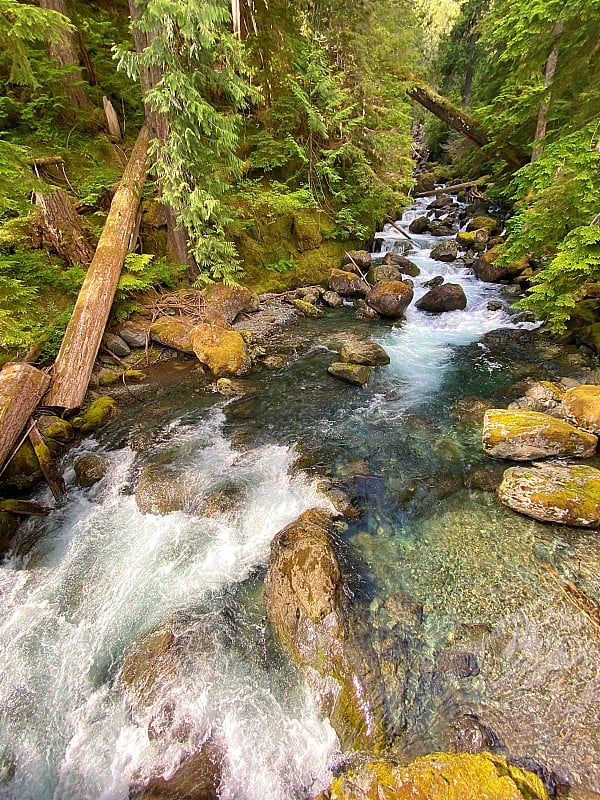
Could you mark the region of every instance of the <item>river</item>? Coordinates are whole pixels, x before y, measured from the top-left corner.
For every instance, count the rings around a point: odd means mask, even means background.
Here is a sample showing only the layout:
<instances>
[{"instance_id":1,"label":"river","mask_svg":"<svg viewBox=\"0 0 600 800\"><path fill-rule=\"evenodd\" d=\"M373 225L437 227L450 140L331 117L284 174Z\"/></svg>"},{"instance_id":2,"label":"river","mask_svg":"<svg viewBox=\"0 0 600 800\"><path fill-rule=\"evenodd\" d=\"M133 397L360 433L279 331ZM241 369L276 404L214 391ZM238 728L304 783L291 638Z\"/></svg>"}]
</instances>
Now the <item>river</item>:
<instances>
[{"instance_id":1,"label":"river","mask_svg":"<svg viewBox=\"0 0 600 800\"><path fill-rule=\"evenodd\" d=\"M367 620L385 681L385 701L407 757L453 746L474 718L489 737L489 745L513 759L600 792L599 646L589 625L552 582L547 563L581 584L591 598L600 599L600 575L596 533L539 524L506 510L481 483L490 465L481 452L478 427L460 423L456 402L474 395L505 403L517 394L512 385L522 378L574 373L583 366L575 357L558 365L518 338L532 336L530 324L515 324L505 308L490 312L488 302L502 297L499 287L477 281L470 270L431 260L430 248L440 240L423 234L410 257L422 270L415 282L415 297L425 293L421 282L439 274L465 288L468 308L433 317L410 306L403 324L356 321L348 308L329 312L323 320L305 320L276 338L288 363L279 370L258 372L247 381L255 392L229 402L201 388L190 364L173 364L151 390L135 389L145 403L128 402L114 423L67 455L68 499L45 520L29 523L0 572L0 797L12 800L127 800L130 785L174 772L183 757L210 741L224 754L220 796L226 800L303 800L325 787L344 755L329 721L321 719L306 686L273 641L264 617L262 585L272 537L284 526L312 506L331 507L318 487L323 476L346 488L361 516L339 526L356 610ZM168 627L183 644L175 664L160 677L149 702L139 705L122 679L123 661L143 635ZM326 374L340 342L349 335L378 341L392 358L363 389L341 384ZM137 481L150 468L184 497L182 509L163 515L140 512L133 494ZM90 489L77 488L71 464L79 454L104 453L112 464L107 477ZM235 495L235 502L208 515L206 501L220 492ZM384 250L398 248L401 237L389 226L379 238ZM404 213L402 226L423 211L426 199ZM514 340L491 334L499 329L514 330Z\"/></svg>"}]
</instances>

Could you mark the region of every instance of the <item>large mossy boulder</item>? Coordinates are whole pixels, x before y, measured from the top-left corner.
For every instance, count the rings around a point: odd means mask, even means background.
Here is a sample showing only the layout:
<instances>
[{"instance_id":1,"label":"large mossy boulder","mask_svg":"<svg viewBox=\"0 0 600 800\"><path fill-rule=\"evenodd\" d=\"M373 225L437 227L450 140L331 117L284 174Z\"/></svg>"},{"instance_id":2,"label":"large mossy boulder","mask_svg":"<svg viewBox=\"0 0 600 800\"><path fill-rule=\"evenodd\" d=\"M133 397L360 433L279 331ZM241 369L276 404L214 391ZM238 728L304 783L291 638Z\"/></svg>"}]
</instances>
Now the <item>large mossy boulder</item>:
<instances>
[{"instance_id":1,"label":"large mossy boulder","mask_svg":"<svg viewBox=\"0 0 600 800\"><path fill-rule=\"evenodd\" d=\"M188 323L174 317L164 316L152 323L149 330L151 339L161 345L186 353L193 353L193 348L190 337L190 333L192 326Z\"/></svg>"},{"instance_id":2,"label":"large mossy boulder","mask_svg":"<svg viewBox=\"0 0 600 800\"><path fill-rule=\"evenodd\" d=\"M353 768L334 780L330 788L314 800L548 800L548 794L540 778L532 773L509 764L503 757L489 754L450 753L436 753L415 759L405 767L390 759L382 759L361 764Z\"/></svg>"},{"instance_id":3,"label":"large mossy boulder","mask_svg":"<svg viewBox=\"0 0 600 800\"><path fill-rule=\"evenodd\" d=\"M432 249L430 255L431 259L443 262L450 262L455 261L458 255L458 245L456 241L450 240L442 242Z\"/></svg>"},{"instance_id":4,"label":"large mossy boulder","mask_svg":"<svg viewBox=\"0 0 600 800\"><path fill-rule=\"evenodd\" d=\"M515 511L544 522L552 522L581 527L597 527L600 523L600 470L584 465L535 464L530 466L513 467L506 470L498 490L498 497L506 505Z\"/></svg>"},{"instance_id":5,"label":"large mossy boulder","mask_svg":"<svg viewBox=\"0 0 600 800\"><path fill-rule=\"evenodd\" d=\"M335 362L328 367L328 373L334 377L346 383L361 386L366 384L370 380L372 372L369 366L341 361Z\"/></svg>"},{"instance_id":6,"label":"large mossy boulder","mask_svg":"<svg viewBox=\"0 0 600 800\"><path fill-rule=\"evenodd\" d=\"M546 414L533 411L519 410L491 409L485 413L482 438L484 452L493 457L521 461L555 456L578 457L586 458L594 455L598 441L596 436L581 430L565 421Z\"/></svg>"},{"instance_id":7,"label":"large mossy boulder","mask_svg":"<svg viewBox=\"0 0 600 800\"><path fill-rule=\"evenodd\" d=\"M344 270L334 269L330 273L328 281L328 288L331 290L344 297L365 297L370 288L368 283L362 278L354 272Z\"/></svg>"},{"instance_id":8,"label":"large mossy boulder","mask_svg":"<svg viewBox=\"0 0 600 800\"><path fill-rule=\"evenodd\" d=\"M227 326L235 321L238 316L244 312L250 313L258 310L259 302L257 296L244 286L228 286L222 283L217 283L204 290L203 295L205 303L203 314L205 322L212 324L223 324Z\"/></svg>"},{"instance_id":9,"label":"large mossy boulder","mask_svg":"<svg viewBox=\"0 0 600 800\"><path fill-rule=\"evenodd\" d=\"M72 426L81 433L86 434L94 431L104 426L109 420L113 418L117 411L117 403L114 398L107 396L101 396L92 401L83 413L72 420Z\"/></svg>"},{"instance_id":10,"label":"large mossy boulder","mask_svg":"<svg viewBox=\"0 0 600 800\"><path fill-rule=\"evenodd\" d=\"M265 596L268 618L279 641L294 661L304 669L320 700L323 713L328 715L345 748L381 752L386 742L379 699L381 694L375 670L354 640L340 564L334 548L334 521L331 515L319 509L310 509L277 534L272 543L268 570L265 582Z\"/></svg>"},{"instance_id":11,"label":"large mossy boulder","mask_svg":"<svg viewBox=\"0 0 600 800\"><path fill-rule=\"evenodd\" d=\"M490 216L475 216L468 224L466 229L468 232L472 231L485 230L491 235L501 232L502 226L499 220Z\"/></svg>"},{"instance_id":12,"label":"large mossy boulder","mask_svg":"<svg viewBox=\"0 0 600 800\"><path fill-rule=\"evenodd\" d=\"M378 284L367 294L366 299L367 305L381 315L390 318L397 319L401 318L413 298L413 292L412 288L402 281L385 281Z\"/></svg>"},{"instance_id":13,"label":"large mossy boulder","mask_svg":"<svg viewBox=\"0 0 600 800\"><path fill-rule=\"evenodd\" d=\"M583 384L566 391L562 398L562 408L567 416L574 421L577 426L596 434L600 433L600 386Z\"/></svg>"},{"instance_id":14,"label":"large mossy boulder","mask_svg":"<svg viewBox=\"0 0 600 800\"><path fill-rule=\"evenodd\" d=\"M416 302L415 304L418 309L432 313L441 313L456 310L462 310L466 308L467 300L464 290L460 284L446 283L434 287Z\"/></svg>"},{"instance_id":15,"label":"large mossy boulder","mask_svg":"<svg viewBox=\"0 0 600 800\"><path fill-rule=\"evenodd\" d=\"M190 331L190 338L194 352L201 363L206 365L215 377L238 377L246 374L250 371L252 364L247 345L242 335L237 331L207 324L199 324Z\"/></svg>"}]
</instances>

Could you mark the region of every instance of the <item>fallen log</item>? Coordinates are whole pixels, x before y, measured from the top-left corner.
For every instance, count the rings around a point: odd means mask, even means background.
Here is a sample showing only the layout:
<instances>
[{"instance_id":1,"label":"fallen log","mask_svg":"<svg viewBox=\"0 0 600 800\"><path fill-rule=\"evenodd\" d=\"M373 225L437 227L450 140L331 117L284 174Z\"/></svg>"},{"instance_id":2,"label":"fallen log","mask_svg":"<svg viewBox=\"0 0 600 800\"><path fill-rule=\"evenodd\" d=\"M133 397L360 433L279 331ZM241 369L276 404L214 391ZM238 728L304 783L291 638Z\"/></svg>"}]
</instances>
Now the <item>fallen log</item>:
<instances>
[{"instance_id":1,"label":"fallen log","mask_svg":"<svg viewBox=\"0 0 600 800\"><path fill-rule=\"evenodd\" d=\"M490 181L490 176L486 175L474 180L459 183L415 194L414 199L426 197L433 195L445 194L450 193L475 186L486 184Z\"/></svg>"},{"instance_id":2,"label":"fallen log","mask_svg":"<svg viewBox=\"0 0 600 800\"><path fill-rule=\"evenodd\" d=\"M482 125L470 114L423 82L411 79L411 84L408 89L408 95L414 100L439 118L446 122L452 129L464 136L476 146L480 148L489 145L508 163L516 168L520 168L529 161L528 157L515 148L504 145L496 146Z\"/></svg>"},{"instance_id":3,"label":"fallen log","mask_svg":"<svg viewBox=\"0 0 600 800\"><path fill-rule=\"evenodd\" d=\"M4 465L7 459L13 455L13 449L18 440L21 433L31 415L40 402L50 383L49 375L28 364L22 363L12 363L5 366L0 372L0 466Z\"/></svg>"},{"instance_id":4,"label":"fallen log","mask_svg":"<svg viewBox=\"0 0 600 800\"><path fill-rule=\"evenodd\" d=\"M113 301L115 292L136 223L141 194L147 171L146 162L149 139L148 130L145 125L139 134L121 181L112 201L110 210L95 253L79 294L52 372L53 382L44 402L48 406L73 410L82 405Z\"/></svg>"},{"instance_id":5,"label":"fallen log","mask_svg":"<svg viewBox=\"0 0 600 800\"><path fill-rule=\"evenodd\" d=\"M35 193L34 197L36 205L40 207L42 214L41 233L43 239L48 241L54 250L71 266L86 266L91 262L94 252L92 244L88 241L81 225L80 219L67 193L62 189L56 189L46 194Z\"/></svg>"},{"instance_id":6,"label":"fallen log","mask_svg":"<svg viewBox=\"0 0 600 800\"><path fill-rule=\"evenodd\" d=\"M43 516L49 514L52 509L49 507L34 501L16 500L10 498L5 500L0 500L0 512L4 512L20 516L26 516L30 515L39 516Z\"/></svg>"},{"instance_id":7,"label":"fallen log","mask_svg":"<svg viewBox=\"0 0 600 800\"><path fill-rule=\"evenodd\" d=\"M35 452L40 468L49 487L56 501L60 501L64 495L66 490L65 483L63 477L57 468L50 450L39 432L36 424L32 421L29 431L29 438Z\"/></svg>"}]
</instances>

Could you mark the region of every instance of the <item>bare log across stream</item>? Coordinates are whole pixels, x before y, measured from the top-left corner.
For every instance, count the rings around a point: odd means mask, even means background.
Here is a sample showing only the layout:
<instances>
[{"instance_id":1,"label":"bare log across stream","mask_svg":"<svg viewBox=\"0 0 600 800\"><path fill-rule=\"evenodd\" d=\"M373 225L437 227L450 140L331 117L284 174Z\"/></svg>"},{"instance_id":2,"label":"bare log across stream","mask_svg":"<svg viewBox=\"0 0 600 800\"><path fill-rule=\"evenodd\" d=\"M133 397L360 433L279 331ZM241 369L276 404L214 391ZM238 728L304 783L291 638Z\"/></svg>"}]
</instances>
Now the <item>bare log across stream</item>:
<instances>
[{"instance_id":1,"label":"bare log across stream","mask_svg":"<svg viewBox=\"0 0 600 800\"><path fill-rule=\"evenodd\" d=\"M5 366L0 372L0 466L2 466L11 455L21 433L27 422L40 402L50 383L50 379L47 374L26 363L12 363Z\"/></svg>"},{"instance_id":2,"label":"bare log across stream","mask_svg":"<svg viewBox=\"0 0 600 800\"><path fill-rule=\"evenodd\" d=\"M148 129L145 125L141 130L114 198L94 256L81 289L53 369L53 380L51 388L44 401L46 405L70 410L78 408L82 405L107 322L125 257L129 251L147 170L146 162L149 139Z\"/></svg>"}]
</instances>

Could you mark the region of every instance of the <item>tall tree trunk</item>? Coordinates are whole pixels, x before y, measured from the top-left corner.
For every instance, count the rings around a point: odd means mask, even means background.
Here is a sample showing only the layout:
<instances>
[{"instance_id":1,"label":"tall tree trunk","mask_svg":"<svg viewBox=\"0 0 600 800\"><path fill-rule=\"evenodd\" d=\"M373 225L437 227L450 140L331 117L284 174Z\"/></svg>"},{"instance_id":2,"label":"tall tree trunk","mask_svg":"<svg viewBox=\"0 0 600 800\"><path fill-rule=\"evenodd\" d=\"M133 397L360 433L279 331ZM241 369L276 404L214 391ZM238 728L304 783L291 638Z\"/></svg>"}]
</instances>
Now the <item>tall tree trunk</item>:
<instances>
[{"instance_id":1,"label":"tall tree trunk","mask_svg":"<svg viewBox=\"0 0 600 800\"><path fill-rule=\"evenodd\" d=\"M187 265L193 275L197 274L197 267L188 250L188 238L186 229L177 225L176 213L172 207L167 206L167 223L168 249L170 257L179 263ZM153 110L149 104L145 102L145 115L151 138L156 139L161 143L166 143L169 133L169 117L164 113ZM153 33L140 30L136 23L142 14L135 0L129 0L130 15L133 23L133 34L135 49L139 55L152 44ZM140 66L140 83L144 99L148 92L157 86L163 76L161 69L155 66L148 67Z\"/></svg>"},{"instance_id":2,"label":"tall tree trunk","mask_svg":"<svg viewBox=\"0 0 600 800\"><path fill-rule=\"evenodd\" d=\"M537 162L543 151L543 139L545 138L547 126L547 116L550 98L550 91L553 84L558 62L559 50L559 42L557 41L564 29L564 21L560 20L553 25L552 33L555 39L555 43L553 47L546 63L544 84L545 94L545 98L539 107L537 123L533 149L531 159L531 163Z\"/></svg>"},{"instance_id":3,"label":"tall tree trunk","mask_svg":"<svg viewBox=\"0 0 600 800\"><path fill-rule=\"evenodd\" d=\"M477 33L473 32L469 38L468 43L468 58L461 98L461 104L463 109L467 108L469 104L471 95L473 78L474 76L476 49L476 44L479 37Z\"/></svg>"},{"instance_id":4,"label":"tall tree trunk","mask_svg":"<svg viewBox=\"0 0 600 800\"><path fill-rule=\"evenodd\" d=\"M49 51L51 56L61 68L66 68L61 80L63 88L69 103L70 109L86 109L91 107L83 81L75 35L65 30L59 41L49 43ZM70 18L65 0L38 0L40 8L57 11L66 17Z\"/></svg>"},{"instance_id":5,"label":"tall tree trunk","mask_svg":"<svg viewBox=\"0 0 600 800\"><path fill-rule=\"evenodd\" d=\"M241 21L240 0L231 0L231 9L233 29L233 33L241 38Z\"/></svg>"},{"instance_id":6,"label":"tall tree trunk","mask_svg":"<svg viewBox=\"0 0 600 800\"><path fill-rule=\"evenodd\" d=\"M149 138L148 128L144 126L139 135L113 201L93 259L78 297L53 369L53 383L44 401L46 405L67 409L78 409L84 400L93 366L107 322L125 257L129 251L132 234L135 228L142 189L146 175L146 163Z\"/></svg>"}]
</instances>

